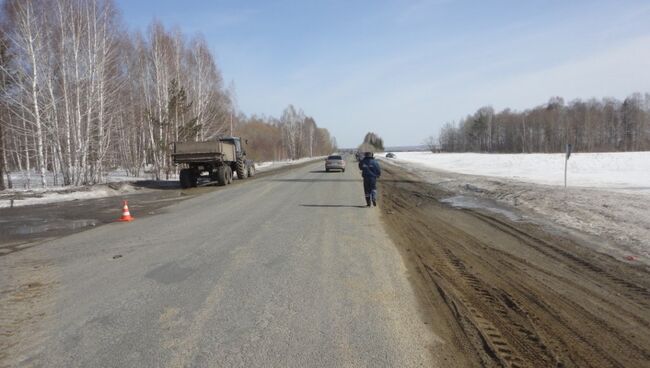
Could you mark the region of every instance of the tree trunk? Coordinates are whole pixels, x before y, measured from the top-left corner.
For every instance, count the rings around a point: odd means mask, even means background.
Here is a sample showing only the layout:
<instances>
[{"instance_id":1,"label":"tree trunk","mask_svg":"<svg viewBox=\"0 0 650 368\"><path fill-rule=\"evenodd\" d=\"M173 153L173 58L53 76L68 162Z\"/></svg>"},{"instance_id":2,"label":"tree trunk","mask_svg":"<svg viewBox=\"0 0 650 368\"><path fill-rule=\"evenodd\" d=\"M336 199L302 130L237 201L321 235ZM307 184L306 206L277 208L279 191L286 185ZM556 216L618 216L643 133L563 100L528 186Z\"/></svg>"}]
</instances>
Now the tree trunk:
<instances>
[{"instance_id":1,"label":"tree trunk","mask_svg":"<svg viewBox=\"0 0 650 368\"><path fill-rule=\"evenodd\" d=\"M43 134L37 88L38 88L38 73L39 65L36 60L35 37L33 34L31 14L31 6L27 4L26 23L26 29L28 33L28 50L31 58L32 66L32 95L36 133L37 163L39 167L42 187L45 188L47 184L45 176L45 164L43 148Z\"/></svg>"},{"instance_id":2,"label":"tree trunk","mask_svg":"<svg viewBox=\"0 0 650 368\"><path fill-rule=\"evenodd\" d=\"M6 157L5 152L4 137L3 128L1 124L0 126L0 154L2 155L2 159L0 162L0 191L1 191L6 189L4 178L4 174L6 171Z\"/></svg>"}]
</instances>

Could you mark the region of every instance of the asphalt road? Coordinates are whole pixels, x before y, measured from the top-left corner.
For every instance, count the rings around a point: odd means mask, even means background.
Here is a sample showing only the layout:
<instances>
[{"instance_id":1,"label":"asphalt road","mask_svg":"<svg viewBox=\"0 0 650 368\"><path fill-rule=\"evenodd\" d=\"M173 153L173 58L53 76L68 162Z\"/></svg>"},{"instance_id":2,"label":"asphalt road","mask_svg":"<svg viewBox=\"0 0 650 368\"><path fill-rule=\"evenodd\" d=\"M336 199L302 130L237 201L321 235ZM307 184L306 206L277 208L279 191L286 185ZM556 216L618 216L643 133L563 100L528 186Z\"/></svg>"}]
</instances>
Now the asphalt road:
<instances>
[{"instance_id":1,"label":"asphalt road","mask_svg":"<svg viewBox=\"0 0 650 368\"><path fill-rule=\"evenodd\" d=\"M167 207L162 213L127 223L110 224L48 242L0 258L2 295L1 317L4 356L0 356L0 365L73 367L434 367L435 350L440 341L425 324L400 254L383 229L378 208L365 209L361 179L351 159L346 173L324 173L322 162L223 188Z\"/></svg>"}]
</instances>

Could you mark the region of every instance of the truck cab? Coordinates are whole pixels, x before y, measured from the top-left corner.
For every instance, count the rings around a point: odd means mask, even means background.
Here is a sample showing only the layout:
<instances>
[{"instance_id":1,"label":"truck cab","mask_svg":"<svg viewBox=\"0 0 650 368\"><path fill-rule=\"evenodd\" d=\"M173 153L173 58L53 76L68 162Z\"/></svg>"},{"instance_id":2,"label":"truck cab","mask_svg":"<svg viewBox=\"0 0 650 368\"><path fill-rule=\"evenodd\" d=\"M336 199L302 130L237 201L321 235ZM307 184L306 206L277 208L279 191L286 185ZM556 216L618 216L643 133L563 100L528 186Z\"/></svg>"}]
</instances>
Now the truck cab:
<instances>
[{"instance_id":1,"label":"truck cab","mask_svg":"<svg viewBox=\"0 0 650 368\"><path fill-rule=\"evenodd\" d=\"M235 147L237 158L243 157L247 153L243 150L243 146L240 137L239 137L226 136L219 139L221 142L225 142L233 144Z\"/></svg>"}]
</instances>

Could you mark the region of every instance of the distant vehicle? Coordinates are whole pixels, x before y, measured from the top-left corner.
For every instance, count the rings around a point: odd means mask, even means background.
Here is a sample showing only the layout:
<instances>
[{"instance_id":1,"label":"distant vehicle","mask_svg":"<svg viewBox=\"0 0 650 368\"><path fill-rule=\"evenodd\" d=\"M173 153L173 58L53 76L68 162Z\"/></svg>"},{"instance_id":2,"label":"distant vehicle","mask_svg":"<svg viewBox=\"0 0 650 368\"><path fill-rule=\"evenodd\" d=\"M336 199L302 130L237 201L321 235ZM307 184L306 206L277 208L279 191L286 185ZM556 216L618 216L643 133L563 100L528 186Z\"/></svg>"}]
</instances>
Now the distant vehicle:
<instances>
[{"instance_id":1,"label":"distant vehicle","mask_svg":"<svg viewBox=\"0 0 650 368\"><path fill-rule=\"evenodd\" d=\"M325 166L326 172L330 172L332 170L340 170L343 172L345 172L346 163L342 156L338 155L330 155L326 160Z\"/></svg>"},{"instance_id":2,"label":"distant vehicle","mask_svg":"<svg viewBox=\"0 0 650 368\"><path fill-rule=\"evenodd\" d=\"M242 146L241 137L223 137L217 140L198 142L175 142L173 146L172 158L174 164L185 166L180 171L179 176L181 187L185 188L196 187L198 179L204 176L209 178L211 182L216 182L220 185L231 184L234 172L240 180L255 175L255 167L253 161L247 159L245 151Z\"/></svg>"},{"instance_id":3,"label":"distant vehicle","mask_svg":"<svg viewBox=\"0 0 650 368\"><path fill-rule=\"evenodd\" d=\"M363 152L359 151L356 151L355 154L356 161L361 161L363 158Z\"/></svg>"},{"instance_id":4,"label":"distant vehicle","mask_svg":"<svg viewBox=\"0 0 650 368\"><path fill-rule=\"evenodd\" d=\"M396 155L394 153L390 152L388 153L387 153L385 157L388 158L396 158Z\"/></svg>"}]
</instances>

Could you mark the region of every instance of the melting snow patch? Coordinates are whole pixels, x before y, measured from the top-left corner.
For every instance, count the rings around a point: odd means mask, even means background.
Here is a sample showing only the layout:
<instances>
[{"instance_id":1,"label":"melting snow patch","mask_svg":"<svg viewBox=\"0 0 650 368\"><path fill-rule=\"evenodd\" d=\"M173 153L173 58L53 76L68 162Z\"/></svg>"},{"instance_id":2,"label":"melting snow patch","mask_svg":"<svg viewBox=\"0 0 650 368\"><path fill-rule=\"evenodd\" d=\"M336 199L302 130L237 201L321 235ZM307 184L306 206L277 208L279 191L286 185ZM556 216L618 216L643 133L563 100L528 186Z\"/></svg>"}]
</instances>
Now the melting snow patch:
<instances>
[{"instance_id":1,"label":"melting snow patch","mask_svg":"<svg viewBox=\"0 0 650 368\"><path fill-rule=\"evenodd\" d=\"M650 264L650 172L650 152L602 153L582 153L572 155L569 161L569 185L566 190L563 186L564 154L437 154L422 152L405 152L398 155L399 159L390 161L453 195L445 201L450 205L462 208L481 208L494 212L516 208L516 212L526 215L521 220L553 225L565 229L576 230L580 233L596 237L599 249L617 257L631 253L640 262Z\"/></svg>"},{"instance_id":2,"label":"melting snow patch","mask_svg":"<svg viewBox=\"0 0 650 368\"><path fill-rule=\"evenodd\" d=\"M474 197L459 195L455 196L443 199L441 202L446 203L456 208L475 209L482 209L502 215L513 221L520 221L524 218L513 211L500 206L492 201Z\"/></svg>"}]
</instances>

